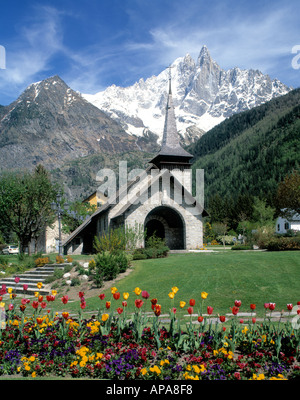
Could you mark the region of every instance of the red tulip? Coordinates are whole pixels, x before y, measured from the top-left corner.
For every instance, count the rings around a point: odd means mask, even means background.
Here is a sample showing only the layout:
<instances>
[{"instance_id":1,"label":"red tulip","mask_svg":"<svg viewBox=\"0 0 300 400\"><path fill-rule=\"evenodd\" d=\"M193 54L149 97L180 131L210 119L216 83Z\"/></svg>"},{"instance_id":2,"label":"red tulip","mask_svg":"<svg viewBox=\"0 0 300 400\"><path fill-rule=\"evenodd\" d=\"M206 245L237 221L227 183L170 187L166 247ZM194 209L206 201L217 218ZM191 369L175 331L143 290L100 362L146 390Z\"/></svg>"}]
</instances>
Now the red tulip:
<instances>
[{"instance_id":1,"label":"red tulip","mask_svg":"<svg viewBox=\"0 0 300 400\"><path fill-rule=\"evenodd\" d=\"M241 305L241 301L239 300L235 300L235 303L234 303L236 307L240 307Z\"/></svg>"},{"instance_id":2,"label":"red tulip","mask_svg":"<svg viewBox=\"0 0 300 400\"><path fill-rule=\"evenodd\" d=\"M113 295L114 299L117 300L120 298L120 293L119 292L115 292Z\"/></svg>"},{"instance_id":3,"label":"red tulip","mask_svg":"<svg viewBox=\"0 0 300 400\"><path fill-rule=\"evenodd\" d=\"M225 318L226 320L225 316L220 316L219 318L221 323L222 321L222 323L225 322Z\"/></svg>"},{"instance_id":4,"label":"red tulip","mask_svg":"<svg viewBox=\"0 0 300 400\"><path fill-rule=\"evenodd\" d=\"M151 301L152 305L156 305L158 300L156 299L158 298L153 298L155 299L151 299Z\"/></svg>"},{"instance_id":5,"label":"red tulip","mask_svg":"<svg viewBox=\"0 0 300 400\"><path fill-rule=\"evenodd\" d=\"M191 307L192 305L192 307L195 306L195 299L190 299L189 303Z\"/></svg>"},{"instance_id":6,"label":"red tulip","mask_svg":"<svg viewBox=\"0 0 300 400\"><path fill-rule=\"evenodd\" d=\"M276 303L269 303L269 308L272 312L275 308Z\"/></svg>"},{"instance_id":7,"label":"red tulip","mask_svg":"<svg viewBox=\"0 0 300 400\"><path fill-rule=\"evenodd\" d=\"M187 310L190 315L193 313L193 307L189 307Z\"/></svg>"},{"instance_id":8,"label":"red tulip","mask_svg":"<svg viewBox=\"0 0 300 400\"><path fill-rule=\"evenodd\" d=\"M32 304L33 308L36 309L37 309L39 304L38 301L33 301Z\"/></svg>"},{"instance_id":9,"label":"red tulip","mask_svg":"<svg viewBox=\"0 0 300 400\"><path fill-rule=\"evenodd\" d=\"M232 311L233 316L234 315L237 315L238 311L239 313L239 308L235 306L231 308L232 307L230 307Z\"/></svg>"},{"instance_id":10,"label":"red tulip","mask_svg":"<svg viewBox=\"0 0 300 400\"><path fill-rule=\"evenodd\" d=\"M269 303L264 303L264 308L267 309L269 308Z\"/></svg>"},{"instance_id":11,"label":"red tulip","mask_svg":"<svg viewBox=\"0 0 300 400\"><path fill-rule=\"evenodd\" d=\"M154 312L156 316L159 316L161 313L161 305L157 304L155 304L154 307Z\"/></svg>"},{"instance_id":12,"label":"red tulip","mask_svg":"<svg viewBox=\"0 0 300 400\"><path fill-rule=\"evenodd\" d=\"M98 296L102 301L105 297L105 294L103 294L105 293L101 294Z\"/></svg>"},{"instance_id":13,"label":"red tulip","mask_svg":"<svg viewBox=\"0 0 300 400\"><path fill-rule=\"evenodd\" d=\"M40 305L42 309L45 309L47 305L47 303L43 301L43 303L42 301Z\"/></svg>"},{"instance_id":14,"label":"red tulip","mask_svg":"<svg viewBox=\"0 0 300 400\"><path fill-rule=\"evenodd\" d=\"M251 310L255 310L256 306L255 304L250 304L250 308Z\"/></svg>"},{"instance_id":15,"label":"red tulip","mask_svg":"<svg viewBox=\"0 0 300 400\"><path fill-rule=\"evenodd\" d=\"M252 323L255 324L256 322L256 318L254 316L252 319Z\"/></svg>"},{"instance_id":16,"label":"red tulip","mask_svg":"<svg viewBox=\"0 0 300 400\"><path fill-rule=\"evenodd\" d=\"M136 299L135 301L135 305L137 308L141 308L143 304L143 301L140 299Z\"/></svg>"},{"instance_id":17,"label":"red tulip","mask_svg":"<svg viewBox=\"0 0 300 400\"><path fill-rule=\"evenodd\" d=\"M127 301L122 301L122 305L123 307L127 307Z\"/></svg>"},{"instance_id":18,"label":"red tulip","mask_svg":"<svg viewBox=\"0 0 300 400\"><path fill-rule=\"evenodd\" d=\"M105 307L106 305L107 310L108 308L109 310L111 303L110 301L107 301Z\"/></svg>"},{"instance_id":19,"label":"red tulip","mask_svg":"<svg viewBox=\"0 0 300 400\"><path fill-rule=\"evenodd\" d=\"M207 308L207 312L210 316L213 312L213 307L209 306Z\"/></svg>"},{"instance_id":20,"label":"red tulip","mask_svg":"<svg viewBox=\"0 0 300 400\"><path fill-rule=\"evenodd\" d=\"M69 299L70 298L66 295L64 295L61 299L63 303L63 304L67 304L67 303Z\"/></svg>"},{"instance_id":21,"label":"red tulip","mask_svg":"<svg viewBox=\"0 0 300 400\"><path fill-rule=\"evenodd\" d=\"M118 314L122 314L123 310L123 308L119 307L117 309Z\"/></svg>"},{"instance_id":22,"label":"red tulip","mask_svg":"<svg viewBox=\"0 0 300 400\"><path fill-rule=\"evenodd\" d=\"M79 292L79 296L81 299L84 295L84 292L80 291Z\"/></svg>"},{"instance_id":23,"label":"red tulip","mask_svg":"<svg viewBox=\"0 0 300 400\"><path fill-rule=\"evenodd\" d=\"M85 309L86 305L86 302L81 302L80 307L82 308L80 309Z\"/></svg>"},{"instance_id":24,"label":"red tulip","mask_svg":"<svg viewBox=\"0 0 300 400\"><path fill-rule=\"evenodd\" d=\"M14 308L14 305L13 304L9 304L8 308L11 312Z\"/></svg>"},{"instance_id":25,"label":"red tulip","mask_svg":"<svg viewBox=\"0 0 300 400\"><path fill-rule=\"evenodd\" d=\"M240 319L240 323L243 324L244 320L242 319Z\"/></svg>"},{"instance_id":26,"label":"red tulip","mask_svg":"<svg viewBox=\"0 0 300 400\"><path fill-rule=\"evenodd\" d=\"M290 303L288 305L287 303L287 308L290 312L293 308L293 304L291 303Z\"/></svg>"},{"instance_id":27,"label":"red tulip","mask_svg":"<svg viewBox=\"0 0 300 400\"><path fill-rule=\"evenodd\" d=\"M204 319L203 316L198 316L198 321L200 324L203 320Z\"/></svg>"},{"instance_id":28,"label":"red tulip","mask_svg":"<svg viewBox=\"0 0 300 400\"><path fill-rule=\"evenodd\" d=\"M144 299L148 299L150 295L149 294L147 291L142 291L142 294L141 294Z\"/></svg>"}]
</instances>

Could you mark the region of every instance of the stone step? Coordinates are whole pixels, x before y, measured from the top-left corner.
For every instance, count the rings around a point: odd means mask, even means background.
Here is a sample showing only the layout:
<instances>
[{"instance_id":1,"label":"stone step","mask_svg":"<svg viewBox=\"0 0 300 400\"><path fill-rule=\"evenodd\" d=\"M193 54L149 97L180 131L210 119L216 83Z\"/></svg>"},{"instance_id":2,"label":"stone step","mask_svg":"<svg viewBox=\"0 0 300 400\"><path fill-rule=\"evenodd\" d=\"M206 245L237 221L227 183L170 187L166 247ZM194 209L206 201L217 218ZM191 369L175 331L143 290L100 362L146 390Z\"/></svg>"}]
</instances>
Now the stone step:
<instances>
[{"instance_id":1,"label":"stone step","mask_svg":"<svg viewBox=\"0 0 300 400\"><path fill-rule=\"evenodd\" d=\"M12 288L14 293L18 293L34 295L35 292L39 292L41 295L45 295L49 294L49 290L44 288L38 289L36 284L39 282L44 282L47 277L53 275L54 271L57 269L63 270L66 265L72 265L70 264L47 264L44 266L35 268L34 270L30 270L25 272L21 274L16 274L7 278L3 277L0 281L0 287L5 284L7 288L10 287ZM28 287L26 292L24 292L23 286L25 283ZM15 277L19 277L19 281L17 284L15 281Z\"/></svg>"}]
</instances>

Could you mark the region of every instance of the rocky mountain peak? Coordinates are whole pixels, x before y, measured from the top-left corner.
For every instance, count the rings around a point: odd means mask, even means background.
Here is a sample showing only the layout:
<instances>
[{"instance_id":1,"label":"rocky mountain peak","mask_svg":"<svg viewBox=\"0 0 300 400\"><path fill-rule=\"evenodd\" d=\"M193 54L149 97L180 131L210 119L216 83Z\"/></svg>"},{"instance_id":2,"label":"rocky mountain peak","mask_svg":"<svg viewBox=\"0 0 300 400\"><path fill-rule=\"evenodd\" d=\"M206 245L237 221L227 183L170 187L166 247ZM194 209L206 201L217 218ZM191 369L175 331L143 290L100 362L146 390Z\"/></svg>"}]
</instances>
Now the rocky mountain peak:
<instances>
[{"instance_id":1,"label":"rocky mountain peak","mask_svg":"<svg viewBox=\"0 0 300 400\"><path fill-rule=\"evenodd\" d=\"M171 65L172 83L172 90L177 126L179 132L186 144L198 138L205 132L235 113L247 110L286 93L292 89L275 79L271 80L269 76L254 70L242 70L237 67L227 70L222 69L216 61L212 59L207 46L203 46L196 61L188 54L175 60ZM85 98L113 118L117 120L130 135L137 135L142 137L150 131L162 139L165 109L167 99L168 83L168 72L166 68L158 75L139 82L130 87L122 88L115 86L109 87L105 90L94 95L82 94Z\"/></svg>"}]
</instances>

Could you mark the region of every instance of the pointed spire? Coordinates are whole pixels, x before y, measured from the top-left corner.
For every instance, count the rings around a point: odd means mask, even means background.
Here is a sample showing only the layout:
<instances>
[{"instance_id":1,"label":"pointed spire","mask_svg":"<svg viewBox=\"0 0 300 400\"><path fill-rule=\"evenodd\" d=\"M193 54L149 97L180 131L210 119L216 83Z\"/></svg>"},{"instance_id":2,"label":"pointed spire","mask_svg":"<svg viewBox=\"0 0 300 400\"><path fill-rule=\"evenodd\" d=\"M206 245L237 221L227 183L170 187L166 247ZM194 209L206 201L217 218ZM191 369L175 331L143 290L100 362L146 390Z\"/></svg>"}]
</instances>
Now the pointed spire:
<instances>
[{"instance_id":1,"label":"pointed spire","mask_svg":"<svg viewBox=\"0 0 300 400\"><path fill-rule=\"evenodd\" d=\"M158 161L158 159L161 163L163 158L166 159L171 157L174 162L176 162L175 158L181 161L185 160L189 161L193 156L181 147L180 138L177 130L175 114L173 103L171 83L171 67L169 67L169 90L166 109L164 128L163 134L162 145L158 155L150 162L155 163Z\"/></svg>"},{"instance_id":2,"label":"pointed spire","mask_svg":"<svg viewBox=\"0 0 300 400\"><path fill-rule=\"evenodd\" d=\"M192 156L182 148L180 144L180 138L177 130L175 114L172 95L171 80L171 68L169 71L169 90L166 108L165 120L163 133L162 146L159 154L169 155L184 156Z\"/></svg>"}]
</instances>

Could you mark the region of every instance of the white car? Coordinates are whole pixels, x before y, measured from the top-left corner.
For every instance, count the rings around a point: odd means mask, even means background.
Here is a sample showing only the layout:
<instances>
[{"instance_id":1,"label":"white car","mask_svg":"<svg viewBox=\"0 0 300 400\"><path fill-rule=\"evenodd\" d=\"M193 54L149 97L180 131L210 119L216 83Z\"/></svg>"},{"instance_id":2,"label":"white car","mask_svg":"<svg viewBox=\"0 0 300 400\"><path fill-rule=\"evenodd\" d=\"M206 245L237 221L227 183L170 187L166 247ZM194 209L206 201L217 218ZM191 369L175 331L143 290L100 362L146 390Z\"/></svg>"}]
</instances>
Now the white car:
<instances>
[{"instance_id":1,"label":"white car","mask_svg":"<svg viewBox=\"0 0 300 400\"><path fill-rule=\"evenodd\" d=\"M3 247L2 253L6 255L15 254L19 254L19 250L18 246L14 245L10 245L8 246L4 248Z\"/></svg>"}]
</instances>

